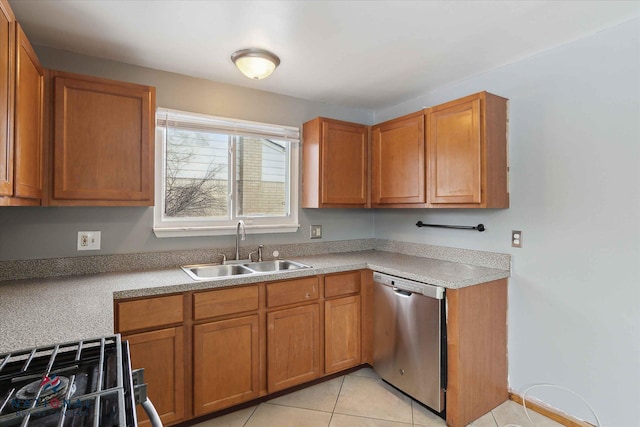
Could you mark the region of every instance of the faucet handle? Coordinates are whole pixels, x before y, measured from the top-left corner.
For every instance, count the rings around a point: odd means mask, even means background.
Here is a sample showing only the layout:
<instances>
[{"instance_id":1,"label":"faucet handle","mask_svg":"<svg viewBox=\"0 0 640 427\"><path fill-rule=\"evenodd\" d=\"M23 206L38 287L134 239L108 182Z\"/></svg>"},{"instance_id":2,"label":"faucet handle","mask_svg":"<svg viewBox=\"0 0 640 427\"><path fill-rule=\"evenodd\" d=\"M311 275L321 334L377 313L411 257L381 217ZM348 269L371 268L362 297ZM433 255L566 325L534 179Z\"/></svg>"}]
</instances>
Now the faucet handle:
<instances>
[{"instance_id":1,"label":"faucet handle","mask_svg":"<svg viewBox=\"0 0 640 427\"><path fill-rule=\"evenodd\" d=\"M263 251L264 245L259 245L258 248L258 262L262 262L263 260Z\"/></svg>"},{"instance_id":2,"label":"faucet handle","mask_svg":"<svg viewBox=\"0 0 640 427\"><path fill-rule=\"evenodd\" d=\"M221 256L222 258L222 263L220 264L225 264L227 260L226 259L226 255L222 253L218 253L213 256Z\"/></svg>"},{"instance_id":3,"label":"faucet handle","mask_svg":"<svg viewBox=\"0 0 640 427\"><path fill-rule=\"evenodd\" d=\"M258 253L257 251L251 251L250 253L249 251L248 257L247 259L251 262L253 262L252 257L252 255ZM257 260L260 261L260 259Z\"/></svg>"}]
</instances>

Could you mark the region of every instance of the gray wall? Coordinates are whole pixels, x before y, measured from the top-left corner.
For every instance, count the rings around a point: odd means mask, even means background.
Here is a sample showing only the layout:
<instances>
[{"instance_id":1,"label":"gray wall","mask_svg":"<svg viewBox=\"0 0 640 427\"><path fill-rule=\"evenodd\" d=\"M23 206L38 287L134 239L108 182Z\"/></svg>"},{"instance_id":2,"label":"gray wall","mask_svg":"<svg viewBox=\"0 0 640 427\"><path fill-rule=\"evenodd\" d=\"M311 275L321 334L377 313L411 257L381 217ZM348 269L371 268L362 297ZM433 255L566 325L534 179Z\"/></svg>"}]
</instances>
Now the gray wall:
<instances>
[{"instance_id":1,"label":"gray wall","mask_svg":"<svg viewBox=\"0 0 640 427\"><path fill-rule=\"evenodd\" d=\"M510 208L506 210L377 210L375 218L376 237L513 254L513 271L509 287L509 380L511 388L521 392L530 384L547 382L567 387L583 396L594 407L604 425L626 427L640 424L640 161L640 20L635 20L403 103L375 113L377 122L483 90L510 98ZM585 406L568 392L541 388L530 393L555 407L594 422ZM418 219L435 223L473 225L484 223L489 230L483 232L415 228ZM516 249L510 246L510 230L523 230L523 248Z\"/></svg>"},{"instance_id":2,"label":"gray wall","mask_svg":"<svg viewBox=\"0 0 640 427\"><path fill-rule=\"evenodd\" d=\"M0 207L0 260L31 259L121 253L164 251L182 249L229 247L235 244L235 236L188 238L156 238L152 231L154 208L64 207L31 208L23 207ZM35 48L44 67L155 86L157 91L157 106L241 119L296 126L319 115L368 124L372 123L373 111L326 104L235 86L217 83L197 78L114 62L43 47ZM363 210L304 210L299 211L300 230L296 233L249 235L243 245L254 246L260 243L270 244L308 242L308 225L323 224L323 241L344 240L374 237L373 211ZM102 230L102 249L98 251L76 252L77 231Z\"/></svg>"}]
</instances>

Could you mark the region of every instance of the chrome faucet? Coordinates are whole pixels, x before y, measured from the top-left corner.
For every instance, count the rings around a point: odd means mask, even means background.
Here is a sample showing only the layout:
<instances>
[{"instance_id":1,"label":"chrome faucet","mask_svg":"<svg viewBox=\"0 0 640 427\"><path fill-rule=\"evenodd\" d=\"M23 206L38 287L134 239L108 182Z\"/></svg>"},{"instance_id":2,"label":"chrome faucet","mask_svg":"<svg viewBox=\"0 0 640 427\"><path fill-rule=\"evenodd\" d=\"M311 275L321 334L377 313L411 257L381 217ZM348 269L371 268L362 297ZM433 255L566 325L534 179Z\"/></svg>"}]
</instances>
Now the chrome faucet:
<instances>
[{"instance_id":1,"label":"chrome faucet","mask_svg":"<svg viewBox=\"0 0 640 427\"><path fill-rule=\"evenodd\" d=\"M238 225L237 223L236 238L236 244L235 259L238 260L240 259L239 250L240 230L242 230L241 240L245 241L246 237L245 224L243 220L239 220Z\"/></svg>"}]
</instances>

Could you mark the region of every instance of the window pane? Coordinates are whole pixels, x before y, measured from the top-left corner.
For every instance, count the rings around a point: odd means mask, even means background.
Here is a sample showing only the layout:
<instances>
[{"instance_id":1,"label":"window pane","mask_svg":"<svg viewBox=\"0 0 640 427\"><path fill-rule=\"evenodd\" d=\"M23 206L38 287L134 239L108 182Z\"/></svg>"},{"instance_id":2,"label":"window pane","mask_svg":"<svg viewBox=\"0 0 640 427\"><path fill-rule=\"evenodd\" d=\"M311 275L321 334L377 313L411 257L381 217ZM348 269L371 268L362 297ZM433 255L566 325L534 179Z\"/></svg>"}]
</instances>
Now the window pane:
<instances>
[{"instance_id":1,"label":"window pane","mask_svg":"<svg viewBox=\"0 0 640 427\"><path fill-rule=\"evenodd\" d=\"M228 196L229 192L228 169L228 151L230 136L222 134L181 130L169 128L167 131L165 193L165 217L201 217L229 218L229 209Z\"/></svg>"},{"instance_id":2,"label":"window pane","mask_svg":"<svg viewBox=\"0 0 640 427\"><path fill-rule=\"evenodd\" d=\"M237 212L237 216L286 216L288 212L288 198L286 181L288 181L288 142L257 138L238 137L236 147Z\"/></svg>"}]
</instances>

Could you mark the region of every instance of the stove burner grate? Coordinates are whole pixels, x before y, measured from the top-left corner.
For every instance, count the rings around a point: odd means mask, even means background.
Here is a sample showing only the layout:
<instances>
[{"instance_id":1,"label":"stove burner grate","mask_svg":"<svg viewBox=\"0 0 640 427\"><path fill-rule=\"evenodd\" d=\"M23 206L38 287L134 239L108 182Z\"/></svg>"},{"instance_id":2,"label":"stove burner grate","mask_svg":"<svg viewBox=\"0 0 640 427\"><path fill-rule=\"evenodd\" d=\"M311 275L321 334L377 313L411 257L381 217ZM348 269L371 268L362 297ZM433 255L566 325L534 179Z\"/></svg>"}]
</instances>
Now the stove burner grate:
<instances>
[{"instance_id":1,"label":"stove burner grate","mask_svg":"<svg viewBox=\"0 0 640 427\"><path fill-rule=\"evenodd\" d=\"M52 426L80 426L115 427L136 426L133 390L127 342L122 342L119 335L27 350L0 355L0 427L13 426L47 427Z\"/></svg>"}]
</instances>

